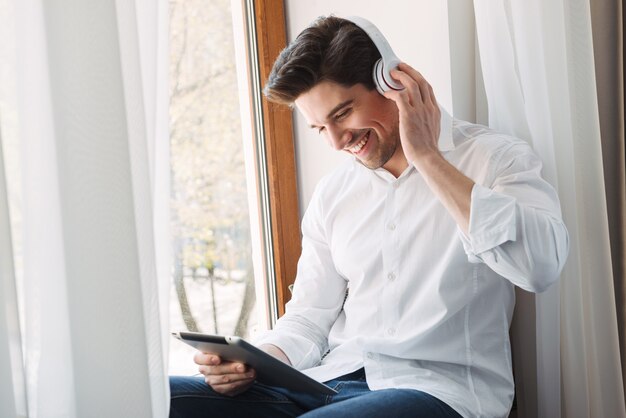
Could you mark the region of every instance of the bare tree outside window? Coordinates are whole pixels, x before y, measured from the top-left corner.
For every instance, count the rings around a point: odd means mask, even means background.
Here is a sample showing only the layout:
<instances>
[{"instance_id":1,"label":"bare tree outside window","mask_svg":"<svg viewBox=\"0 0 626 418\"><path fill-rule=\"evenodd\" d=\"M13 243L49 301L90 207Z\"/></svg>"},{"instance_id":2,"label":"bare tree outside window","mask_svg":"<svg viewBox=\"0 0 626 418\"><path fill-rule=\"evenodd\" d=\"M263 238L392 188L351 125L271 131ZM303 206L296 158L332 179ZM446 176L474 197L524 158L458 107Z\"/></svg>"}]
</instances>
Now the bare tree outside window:
<instances>
[{"instance_id":1,"label":"bare tree outside window","mask_svg":"<svg viewBox=\"0 0 626 418\"><path fill-rule=\"evenodd\" d=\"M171 220L174 260L170 312L172 330L186 330L248 337L255 325L253 311L255 301L254 280L251 255L250 231L241 123L239 107L232 18L230 0L170 0L170 120L171 162ZM174 366L180 342L173 342L170 359Z\"/></svg>"}]
</instances>

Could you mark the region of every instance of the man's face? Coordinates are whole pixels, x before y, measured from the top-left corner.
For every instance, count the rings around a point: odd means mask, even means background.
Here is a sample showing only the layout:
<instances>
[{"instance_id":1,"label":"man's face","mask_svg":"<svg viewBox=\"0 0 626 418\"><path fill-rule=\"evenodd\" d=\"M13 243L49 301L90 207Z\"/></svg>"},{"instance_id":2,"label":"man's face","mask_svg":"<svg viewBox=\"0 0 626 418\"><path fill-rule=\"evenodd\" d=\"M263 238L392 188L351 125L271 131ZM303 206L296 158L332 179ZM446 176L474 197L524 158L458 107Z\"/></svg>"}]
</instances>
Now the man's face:
<instances>
[{"instance_id":1,"label":"man's face","mask_svg":"<svg viewBox=\"0 0 626 418\"><path fill-rule=\"evenodd\" d=\"M295 104L312 128L317 130L335 150L343 150L355 156L362 164L371 169L383 167L392 172L405 169L406 163L400 144L398 113L395 103L381 95L375 90L370 91L361 83L348 88L333 82L323 81L296 99Z\"/></svg>"}]
</instances>

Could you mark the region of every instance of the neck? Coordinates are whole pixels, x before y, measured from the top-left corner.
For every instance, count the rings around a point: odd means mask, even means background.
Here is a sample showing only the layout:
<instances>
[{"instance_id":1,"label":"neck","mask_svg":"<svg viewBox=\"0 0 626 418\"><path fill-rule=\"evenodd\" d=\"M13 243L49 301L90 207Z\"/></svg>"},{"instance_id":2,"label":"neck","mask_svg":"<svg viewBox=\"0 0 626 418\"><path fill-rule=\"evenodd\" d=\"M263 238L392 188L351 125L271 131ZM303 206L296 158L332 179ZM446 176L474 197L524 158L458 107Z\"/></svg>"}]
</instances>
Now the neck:
<instances>
[{"instance_id":1,"label":"neck","mask_svg":"<svg viewBox=\"0 0 626 418\"><path fill-rule=\"evenodd\" d=\"M408 161L405 156L400 146L396 150L396 151L392 157L383 165L384 170L385 169L397 178L405 171L408 166Z\"/></svg>"}]
</instances>

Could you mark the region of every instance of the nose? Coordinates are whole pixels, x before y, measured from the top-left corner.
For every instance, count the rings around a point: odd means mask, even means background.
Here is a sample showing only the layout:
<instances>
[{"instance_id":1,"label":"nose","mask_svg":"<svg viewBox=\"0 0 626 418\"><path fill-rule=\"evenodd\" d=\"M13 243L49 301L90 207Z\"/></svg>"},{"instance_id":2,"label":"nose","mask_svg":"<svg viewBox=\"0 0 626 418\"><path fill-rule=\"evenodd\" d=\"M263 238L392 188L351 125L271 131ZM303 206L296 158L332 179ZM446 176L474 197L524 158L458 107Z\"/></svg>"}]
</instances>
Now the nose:
<instances>
[{"instance_id":1,"label":"nose","mask_svg":"<svg viewBox=\"0 0 626 418\"><path fill-rule=\"evenodd\" d=\"M338 127L332 125L327 127L327 139L330 145L336 150L343 150L350 141L352 137L350 131L342 129Z\"/></svg>"}]
</instances>

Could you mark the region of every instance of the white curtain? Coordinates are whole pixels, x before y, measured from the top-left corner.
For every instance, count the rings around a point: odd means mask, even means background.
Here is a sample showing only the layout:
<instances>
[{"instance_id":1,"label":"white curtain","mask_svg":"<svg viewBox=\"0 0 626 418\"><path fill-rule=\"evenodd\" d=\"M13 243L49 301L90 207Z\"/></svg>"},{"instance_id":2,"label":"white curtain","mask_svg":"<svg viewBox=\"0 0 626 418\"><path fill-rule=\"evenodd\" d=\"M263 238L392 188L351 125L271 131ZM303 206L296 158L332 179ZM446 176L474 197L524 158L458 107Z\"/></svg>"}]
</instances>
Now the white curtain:
<instances>
[{"instance_id":1,"label":"white curtain","mask_svg":"<svg viewBox=\"0 0 626 418\"><path fill-rule=\"evenodd\" d=\"M516 376L517 384L522 387L521 411L525 417L626 417L625 412L618 343L603 175L591 32L589 0L526 0L522 2L509 0L474 0L478 45L489 111L489 124L495 128L528 139L544 161L544 176L558 188L565 220L570 234L571 246L570 255L559 285L536 297L532 314L521 319L523 327L535 327L528 322L536 321L534 341L522 342L521 361L526 368L522 376Z\"/></svg>"},{"instance_id":2,"label":"white curtain","mask_svg":"<svg viewBox=\"0 0 626 418\"><path fill-rule=\"evenodd\" d=\"M167 0L118 0L114 2L87 2L80 0L0 0L0 25L3 35L0 110L0 129L4 159L0 158L0 260L2 267L0 302L5 309L0 318L0 416L61 417L167 417L169 399L167 380L167 317L169 281L169 248L168 225L169 177L167 86ZM9 196L19 201L9 215ZM21 334L16 320L21 313Z\"/></svg>"}]
</instances>

